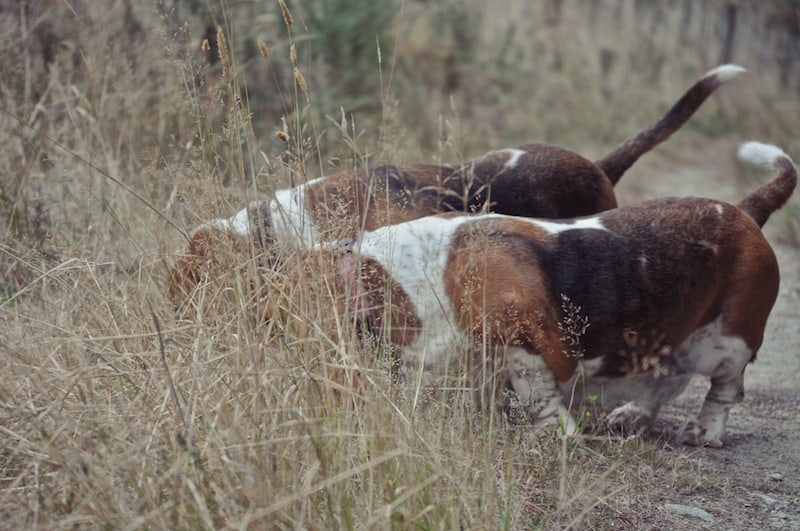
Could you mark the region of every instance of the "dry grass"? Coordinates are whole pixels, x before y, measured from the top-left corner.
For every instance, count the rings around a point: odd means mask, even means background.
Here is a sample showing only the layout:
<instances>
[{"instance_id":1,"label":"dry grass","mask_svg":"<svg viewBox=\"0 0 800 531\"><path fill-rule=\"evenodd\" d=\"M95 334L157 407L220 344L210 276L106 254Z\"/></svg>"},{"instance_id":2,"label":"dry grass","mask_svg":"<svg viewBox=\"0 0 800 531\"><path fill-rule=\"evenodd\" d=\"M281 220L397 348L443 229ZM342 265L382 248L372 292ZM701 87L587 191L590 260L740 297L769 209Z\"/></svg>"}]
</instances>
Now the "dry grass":
<instances>
[{"instance_id":1,"label":"dry grass","mask_svg":"<svg viewBox=\"0 0 800 531\"><path fill-rule=\"evenodd\" d=\"M669 10L664 39L638 26L627 2L601 2L598 21L589 25L581 9L566 1L558 21L532 15L557 3L510 2L505 11L486 16L484 2L445 2L441 8L381 3L382 9L395 9L381 35L369 36L377 51L351 63L333 52L321 63L310 17L294 4L225 6L200 14L189 1L132 7L135 2L1 2L2 92L0 178L0 354L5 359L0 391L0 521L1 527L216 528L635 528L652 521L647 484L712 488L685 454L660 450L667 441L597 437L567 441L555 431L506 426L494 411L477 414L457 368L438 400L424 402L412 386L394 380L391 353L379 344L357 342L347 315L331 315L329 304L296 296L301 286L267 285L295 301L282 319L264 327L251 287L262 276L257 265L234 254L177 315L167 297L167 268L187 229L204 219L229 214L274 189L336 169L383 160L451 161L490 149L540 139L598 155L659 114L694 78L717 63L713 44L690 53L703 28L684 47L674 29L681 13ZM766 63L741 59L751 75L710 103L693 124L692 142L711 134L774 141L797 155L800 145L791 133L799 108ZM331 20L330 43L366 28ZM603 30L621 8L625 13L618 35ZM636 67L651 57L663 57L657 73ZM352 69L338 82L336 68ZM207 53L200 47L206 25Z\"/></svg>"}]
</instances>

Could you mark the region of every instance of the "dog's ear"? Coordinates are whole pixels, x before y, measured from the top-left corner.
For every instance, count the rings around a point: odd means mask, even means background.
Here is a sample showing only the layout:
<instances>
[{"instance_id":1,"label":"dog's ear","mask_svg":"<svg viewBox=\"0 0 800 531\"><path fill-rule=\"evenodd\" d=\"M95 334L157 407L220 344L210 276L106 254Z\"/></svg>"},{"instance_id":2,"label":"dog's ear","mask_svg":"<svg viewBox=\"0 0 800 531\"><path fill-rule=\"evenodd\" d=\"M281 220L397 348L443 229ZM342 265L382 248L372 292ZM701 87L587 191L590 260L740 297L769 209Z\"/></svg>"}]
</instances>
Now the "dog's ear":
<instances>
[{"instance_id":1,"label":"dog's ear","mask_svg":"<svg viewBox=\"0 0 800 531\"><path fill-rule=\"evenodd\" d=\"M325 336L329 341L338 341L339 334L347 317L348 300L344 285L336 268L336 260L331 252L326 249L313 252L288 256L281 260L264 278L260 291L257 313L260 322L267 324L276 330L300 338Z\"/></svg>"},{"instance_id":2,"label":"dog's ear","mask_svg":"<svg viewBox=\"0 0 800 531\"><path fill-rule=\"evenodd\" d=\"M180 307L187 299L198 284L205 278L212 279L223 278L226 272L231 272L233 264L240 264L244 262L244 257L249 256L249 244L245 238L235 234L218 230L212 227L202 227L192 235L187 250L177 258L174 267L170 270L169 287L169 295L170 299L176 307Z\"/></svg>"},{"instance_id":3,"label":"dog's ear","mask_svg":"<svg viewBox=\"0 0 800 531\"><path fill-rule=\"evenodd\" d=\"M169 297L176 307L180 307L207 272L211 269L211 262L213 254L213 237L209 229L200 229L192 235L188 247L184 253L179 256L170 272Z\"/></svg>"},{"instance_id":4,"label":"dog's ear","mask_svg":"<svg viewBox=\"0 0 800 531\"><path fill-rule=\"evenodd\" d=\"M302 282L302 276L293 260L285 260L261 272L257 279L258 284L255 314L259 325L265 325L275 332L286 330L286 323L289 318L295 304L296 292Z\"/></svg>"},{"instance_id":5,"label":"dog's ear","mask_svg":"<svg viewBox=\"0 0 800 531\"><path fill-rule=\"evenodd\" d=\"M367 310L369 306L365 289L361 281L360 264L352 252L352 244L339 246L332 253L332 258L335 265L336 276L340 293L339 299L340 303L337 307L342 315L349 308L351 312L354 312L357 319L364 319L367 315Z\"/></svg>"}]
</instances>

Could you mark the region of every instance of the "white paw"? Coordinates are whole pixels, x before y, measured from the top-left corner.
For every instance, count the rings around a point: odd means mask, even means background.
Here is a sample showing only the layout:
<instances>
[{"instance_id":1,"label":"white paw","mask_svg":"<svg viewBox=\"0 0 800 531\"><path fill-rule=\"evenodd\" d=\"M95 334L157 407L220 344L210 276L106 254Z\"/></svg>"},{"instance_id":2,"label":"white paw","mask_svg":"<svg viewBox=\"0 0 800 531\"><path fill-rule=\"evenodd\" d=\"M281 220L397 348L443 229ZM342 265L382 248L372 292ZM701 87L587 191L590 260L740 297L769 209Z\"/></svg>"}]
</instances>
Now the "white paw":
<instances>
[{"instance_id":1,"label":"white paw","mask_svg":"<svg viewBox=\"0 0 800 531\"><path fill-rule=\"evenodd\" d=\"M651 417L650 412L633 402L629 402L614 409L607 416L606 421L609 427L636 429L645 426L650 423Z\"/></svg>"},{"instance_id":2,"label":"white paw","mask_svg":"<svg viewBox=\"0 0 800 531\"><path fill-rule=\"evenodd\" d=\"M692 421L687 424L683 434L683 443L699 447L706 446L714 448L721 448L724 446L721 435L717 434L710 434L702 425L695 421Z\"/></svg>"},{"instance_id":3,"label":"white paw","mask_svg":"<svg viewBox=\"0 0 800 531\"><path fill-rule=\"evenodd\" d=\"M579 426L567 409L560 405L558 407L551 410L544 414L540 411L535 418L534 425L538 426L543 425L556 425L559 429L559 433L568 436L574 436L580 433Z\"/></svg>"},{"instance_id":4,"label":"white paw","mask_svg":"<svg viewBox=\"0 0 800 531\"><path fill-rule=\"evenodd\" d=\"M567 436L575 436L581 433L577 423L569 412L566 408L562 408L562 411L560 412L559 425L563 428L563 433Z\"/></svg>"}]
</instances>

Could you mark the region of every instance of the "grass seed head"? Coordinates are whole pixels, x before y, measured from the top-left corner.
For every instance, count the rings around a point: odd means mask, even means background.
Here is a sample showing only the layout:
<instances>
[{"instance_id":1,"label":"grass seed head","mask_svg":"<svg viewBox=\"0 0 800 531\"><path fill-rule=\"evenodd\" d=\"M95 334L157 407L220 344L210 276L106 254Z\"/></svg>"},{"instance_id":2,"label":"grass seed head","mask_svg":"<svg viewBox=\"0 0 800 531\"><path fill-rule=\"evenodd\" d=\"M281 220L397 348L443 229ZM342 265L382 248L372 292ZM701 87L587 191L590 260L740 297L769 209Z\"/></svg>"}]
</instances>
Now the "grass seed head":
<instances>
[{"instance_id":1,"label":"grass seed head","mask_svg":"<svg viewBox=\"0 0 800 531\"><path fill-rule=\"evenodd\" d=\"M302 73L298 67L294 67L294 75L295 79L299 86L302 92L307 96L307 86L306 81Z\"/></svg>"},{"instance_id":2,"label":"grass seed head","mask_svg":"<svg viewBox=\"0 0 800 531\"><path fill-rule=\"evenodd\" d=\"M227 47L224 35L221 26L217 26L217 38L218 50L219 56L222 62L223 68L223 77L229 69L230 64L230 60L227 51Z\"/></svg>"},{"instance_id":3,"label":"grass seed head","mask_svg":"<svg viewBox=\"0 0 800 531\"><path fill-rule=\"evenodd\" d=\"M279 0L279 2L282 14L287 27L291 28L293 24L293 18L284 0Z\"/></svg>"}]
</instances>

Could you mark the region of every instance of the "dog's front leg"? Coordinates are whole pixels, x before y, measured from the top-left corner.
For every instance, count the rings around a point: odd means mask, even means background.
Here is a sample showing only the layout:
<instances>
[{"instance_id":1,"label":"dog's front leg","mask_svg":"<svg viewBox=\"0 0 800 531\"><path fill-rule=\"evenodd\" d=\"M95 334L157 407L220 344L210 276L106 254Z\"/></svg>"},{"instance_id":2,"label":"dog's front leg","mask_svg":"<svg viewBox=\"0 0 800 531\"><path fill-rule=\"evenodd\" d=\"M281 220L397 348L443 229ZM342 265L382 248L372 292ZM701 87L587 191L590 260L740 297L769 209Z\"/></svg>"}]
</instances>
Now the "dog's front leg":
<instances>
[{"instance_id":1,"label":"dog's front leg","mask_svg":"<svg viewBox=\"0 0 800 531\"><path fill-rule=\"evenodd\" d=\"M555 375L541 356L532 354L520 347L508 347L506 353L506 361L511 384L521 403L536 425L558 422L563 428L566 435L574 435L578 433L578 426L563 404L563 395L557 383Z\"/></svg>"}]
</instances>

